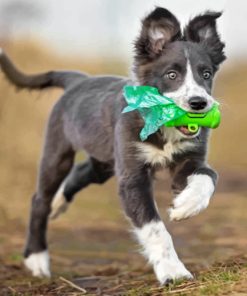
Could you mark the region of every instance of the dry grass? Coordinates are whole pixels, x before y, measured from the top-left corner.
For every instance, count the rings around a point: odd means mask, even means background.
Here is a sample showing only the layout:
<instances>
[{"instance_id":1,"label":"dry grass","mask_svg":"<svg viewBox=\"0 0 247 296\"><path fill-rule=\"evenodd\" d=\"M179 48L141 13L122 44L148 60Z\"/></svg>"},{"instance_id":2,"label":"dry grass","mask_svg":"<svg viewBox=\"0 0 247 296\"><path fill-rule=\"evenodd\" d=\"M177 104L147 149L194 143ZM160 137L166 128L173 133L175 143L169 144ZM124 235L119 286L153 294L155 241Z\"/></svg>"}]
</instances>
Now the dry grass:
<instances>
[{"instance_id":1,"label":"dry grass","mask_svg":"<svg viewBox=\"0 0 247 296\"><path fill-rule=\"evenodd\" d=\"M92 295L139 296L185 295L201 296L222 295L246 295L247 287L247 268L246 261L247 257L242 256L230 259L223 263L213 265L212 267L197 274L195 280L187 282L177 282L166 287L158 287L157 284L150 271L138 269L139 270L131 270L120 273L116 270L108 268L99 275L94 275L87 277L72 276L67 274L61 277L50 280L38 280L30 277L17 265L5 265L3 270L13 277L5 279L5 285L2 289L2 295L72 295L76 296L83 295Z\"/></svg>"}]
</instances>

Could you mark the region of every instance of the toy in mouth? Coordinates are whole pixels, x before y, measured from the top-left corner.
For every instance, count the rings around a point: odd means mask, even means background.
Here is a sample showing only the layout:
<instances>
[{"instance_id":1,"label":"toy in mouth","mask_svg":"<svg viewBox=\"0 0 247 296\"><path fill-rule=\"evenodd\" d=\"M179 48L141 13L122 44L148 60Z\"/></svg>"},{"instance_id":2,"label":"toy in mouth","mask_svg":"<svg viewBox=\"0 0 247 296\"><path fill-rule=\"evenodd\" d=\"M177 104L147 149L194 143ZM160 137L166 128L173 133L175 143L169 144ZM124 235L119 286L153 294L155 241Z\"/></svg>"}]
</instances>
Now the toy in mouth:
<instances>
[{"instance_id":1,"label":"toy in mouth","mask_svg":"<svg viewBox=\"0 0 247 296\"><path fill-rule=\"evenodd\" d=\"M178 129L183 135L188 136L193 136L197 134L200 129L200 127L195 125L190 125L192 126L177 126L176 129Z\"/></svg>"},{"instance_id":2,"label":"toy in mouth","mask_svg":"<svg viewBox=\"0 0 247 296\"><path fill-rule=\"evenodd\" d=\"M146 140L148 136L154 133L163 126L170 127L175 127L184 135L189 137L197 135L201 127L216 128L220 125L220 117L219 104L215 103L209 111L205 113L191 113L184 110L177 106L172 99L160 94L157 88L146 86L125 86L123 94L128 105L124 109L121 113L126 113L131 111L138 110L143 119L145 124L140 133L140 137L142 141Z\"/></svg>"}]
</instances>

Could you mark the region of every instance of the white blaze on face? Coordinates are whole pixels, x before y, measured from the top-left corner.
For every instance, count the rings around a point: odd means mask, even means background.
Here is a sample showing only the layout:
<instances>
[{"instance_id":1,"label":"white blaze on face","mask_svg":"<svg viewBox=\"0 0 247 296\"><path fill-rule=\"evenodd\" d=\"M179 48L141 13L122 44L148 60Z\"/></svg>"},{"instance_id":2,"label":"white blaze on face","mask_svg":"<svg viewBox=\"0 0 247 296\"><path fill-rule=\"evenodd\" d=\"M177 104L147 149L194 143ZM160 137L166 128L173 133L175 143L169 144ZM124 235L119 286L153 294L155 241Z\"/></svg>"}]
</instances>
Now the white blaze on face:
<instances>
[{"instance_id":1,"label":"white blaze on face","mask_svg":"<svg viewBox=\"0 0 247 296\"><path fill-rule=\"evenodd\" d=\"M205 109L202 111L206 112L211 109L211 108L215 101L211 95L207 93L207 91L195 81L193 74L191 65L189 59L187 59L186 75L182 85L176 90L172 92L166 92L162 94L174 100L176 104L182 108L183 109L190 112L194 111L190 107L188 102L190 98L199 96L205 98L207 101L207 105Z\"/></svg>"}]
</instances>

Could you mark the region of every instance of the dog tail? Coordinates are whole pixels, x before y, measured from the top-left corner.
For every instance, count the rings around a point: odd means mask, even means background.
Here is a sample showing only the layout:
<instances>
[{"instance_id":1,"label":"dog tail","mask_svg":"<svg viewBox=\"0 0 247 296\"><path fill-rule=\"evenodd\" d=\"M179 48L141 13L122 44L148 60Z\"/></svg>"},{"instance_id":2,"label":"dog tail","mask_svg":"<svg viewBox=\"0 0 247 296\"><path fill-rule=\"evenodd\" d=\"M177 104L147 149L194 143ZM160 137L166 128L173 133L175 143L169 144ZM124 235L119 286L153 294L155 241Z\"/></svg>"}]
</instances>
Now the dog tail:
<instances>
[{"instance_id":1,"label":"dog tail","mask_svg":"<svg viewBox=\"0 0 247 296\"><path fill-rule=\"evenodd\" d=\"M41 89L51 87L58 87L65 88L67 87L77 80L89 77L85 74L80 72L72 71L49 71L44 73L29 75L31 74L26 74L17 69L8 56L0 49L0 67L3 72L8 80L15 85L20 88Z\"/></svg>"}]
</instances>

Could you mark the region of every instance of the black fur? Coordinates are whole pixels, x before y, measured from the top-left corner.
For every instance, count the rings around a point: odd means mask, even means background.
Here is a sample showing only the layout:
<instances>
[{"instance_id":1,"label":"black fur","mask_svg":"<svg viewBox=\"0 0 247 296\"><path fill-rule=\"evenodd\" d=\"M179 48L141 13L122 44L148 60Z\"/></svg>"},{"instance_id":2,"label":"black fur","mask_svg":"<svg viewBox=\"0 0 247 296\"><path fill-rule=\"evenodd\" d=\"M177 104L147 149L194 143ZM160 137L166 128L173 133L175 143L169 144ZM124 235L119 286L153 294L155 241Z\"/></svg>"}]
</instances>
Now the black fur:
<instances>
[{"instance_id":1,"label":"black fur","mask_svg":"<svg viewBox=\"0 0 247 296\"><path fill-rule=\"evenodd\" d=\"M184 31L184 40L190 41L198 43L202 43L203 46L207 51L209 55L212 60L213 65L216 67L223 62L226 58L224 51L225 44L220 40L220 37L217 31L216 24L216 19L220 17L223 14L220 12L213 12L209 11L204 14L196 17L189 22Z\"/></svg>"},{"instance_id":2,"label":"black fur","mask_svg":"<svg viewBox=\"0 0 247 296\"><path fill-rule=\"evenodd\" d=\"M73 198L76 193L90 184L94 183L97 184L102 184L106 182L110 178L114 175L113 166L112 164L100 162L93 158L89 158L88 160L81 164L75 165L71 171L66 179L65 183L64 194L68 202L71 202Z\"/></svg>"},{"instance_id":3,"label":"black fur","mask_svg":"<svg viewBox=\"0 0 247 296\"><path fill-rule=\"evenodd\" d=\"M173 41L181 39L181 35L180 24L174 15L172 14L166 9L158 7L152 12L143 20L142 25L141 33L135 43L136 61L138 64L142 63L146 63L156 58L161 55L163 51L166 44ZM149 31L151 30L156 31L154 30L161 29L163 36L157 40L153 40L150 36Z\"/></svg>"}]
</instances>

